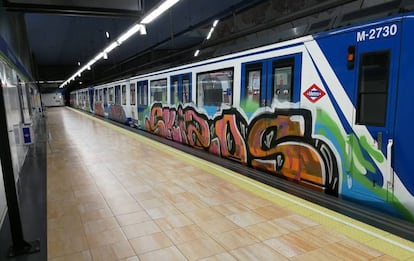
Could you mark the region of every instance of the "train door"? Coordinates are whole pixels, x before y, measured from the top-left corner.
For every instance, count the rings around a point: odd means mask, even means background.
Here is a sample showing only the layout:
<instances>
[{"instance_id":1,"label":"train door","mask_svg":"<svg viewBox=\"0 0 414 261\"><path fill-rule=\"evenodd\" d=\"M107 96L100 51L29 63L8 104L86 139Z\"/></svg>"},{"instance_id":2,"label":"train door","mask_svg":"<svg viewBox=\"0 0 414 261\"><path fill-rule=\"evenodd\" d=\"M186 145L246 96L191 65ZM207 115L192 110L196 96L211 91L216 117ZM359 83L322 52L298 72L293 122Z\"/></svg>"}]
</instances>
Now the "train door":
<instances>
[{"instance_id":1,"label":"train door","mask_svg":"<svg viewBox=\"0 0 414 261\"><path fill-rule=\"evenodd\" d=\"M104 115L102 116L107 117L108 117L108 106L109 108L108 103L108 89L106 86L103 90L103 100L104 98L103 103Z\"/></svg>"},{"instance_id":2,"label":"train door","mask_svg":"<svg viewBox=\"0 0 414 261\"><path fill-rule=\"evenodd\" d=\"M299 54L294 55L246 63L242 65L242 86L240 103L240 107L245 111L246 115L250 118L255 111L262 107L271 107L272 105L277 106L277 103L284 102L295 102L299 101L300 91L300 70L294 70L294 68L300 68L301 60L301 56Z\"/></svg>"},{"instance_id":3,"label":"train door","mask_svg":"<svg viewBox=\"0 0 414 261\"><path fill-rule=\"evenodd\" d=\"M322 182L320 176L316 175L311 171L307 171L308 167L302 158L311 158L314 154L310 149L308 140L312 137L303 137L309 135L310 129L304 130L309 125L310 117L299 108L301 66L301 54L286 56L248 63L242 65L242 85L240 105L250 119L248 138L248 145L251 157L250 163L253 167L275 173L294 180L317 184L319 189ZM260 110L260 114L254 114Z\"/></svg>"},{"instance_id":4,"label":"train door","mask_svg":"<svg viewBox=\"0 0 414 261\"><path fill-rule=\"evenodd\" d=\"M138 119L136 101L137 101L136 92L136 85L134 81L131 81L129 84L129 100L131 115L131 121L132 126L138 126Z\"/></svg>"},{"instance_id":5,"label":"train door","mask_svg":"<svg viewBox=\"0 0 414 261\"><path fill-rule=\"evenodd\" d=\"M145 122L145 114L148 109L148 81L146 80L144 81L138 81L137 84L137 101L138 121L138 125L139 127L144 126Z\"/></svg>"},{"instance_id":6,"label":"train door","mask_svg":"<svg viewBox=\"0 0 414 261\"><path fill-rule=\"evenodd\" d=\"M356 91L355 95L356 107L356 112L352 124L353 129L360 139L351 141L352 157L352 167L362 163L367 170L366 173L359 173L358 167L351 168L352 175L365 175L372 184L363 184L366 186L353 186L354 189L361 193L372 195L376 195L380 197L378 193L371 193L377 188L385 187L392 190L393 172L391 169L392 151L392 146L394 138L394 133L396 98L398 83L398 75L399 69L398 64L400 53L400 47L399 43L400 35L399 31L400 27L400 23L395 22L384 25L376 26L357 33L357 43L355 47L355 75ZM385 156L385 168L381 176L375 169L375 165L370 168L363 164L364 160L364 156L357 152L365 151L361 148L365 148L375 146ZM372 158L378 162L384 161L375 151L368 152ZM373 141L368 137L363 137L369 135L373 137ZM350 50L354 48L351 45ZM372 144L363 144L368 142Z\"/></svg>"},{"instance_id":7,"label":"train door","mask_svg":"<svg viewBox=\"0 0 414 261\"><path fill-rule=\"evenodd\" d=\"M178 104L178 103L182 103L183 104L191 102L192 93L191 92L191 75L189 72L188 74L184 74L180 75L172 76L170 81L171 83L171 93L170 91L171 97L171 104L179 105Z\"/></svg>"},{"instance_id":8,"label":"train door","mask_svg":"<svg viewBox=\"0 0 414 261\"><path fill-rule=\"evenodd\" d=\"M89 98L88 103L88 108L89 112L95 113L94 112L94 99L95 99L94 95L95 93L93 88L89 88L88 91L88 95L89 93L88 98Z\"/></svg>"}]
</instances>

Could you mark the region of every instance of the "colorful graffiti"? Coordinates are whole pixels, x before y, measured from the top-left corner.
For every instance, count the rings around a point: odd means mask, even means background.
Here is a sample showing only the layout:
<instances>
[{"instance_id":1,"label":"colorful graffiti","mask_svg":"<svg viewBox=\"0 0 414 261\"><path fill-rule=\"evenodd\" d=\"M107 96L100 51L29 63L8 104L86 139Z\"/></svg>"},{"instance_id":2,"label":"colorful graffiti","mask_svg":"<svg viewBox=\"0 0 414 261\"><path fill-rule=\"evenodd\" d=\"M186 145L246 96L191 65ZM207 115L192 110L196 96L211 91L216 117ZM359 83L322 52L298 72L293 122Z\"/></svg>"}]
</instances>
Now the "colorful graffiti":
<instances>
[{"instance_id":1,"label":"colorful graffiti","mask_svg":"<svg viewBox=\"0 0 414 261\"><path fill-rule=\"evenodd\" d=\"M102 103L98 102L95 102L94 110L95 114L102 116L104 116L104 111Z\"/></svg>"},{"instance_id":2,"label":"colorful graffiti","mask_svg":"<svg viewBox=\"0 0 414 261\"><path fill-rule=\"evenodd\" d=\"M127 119L125 113L125 112L122 106L118 105L110 105L108 117L113 120L123 123L127 123Z\"/></svg>"},{"instance_id":3,"label":"colorful graffiti","mask_svg":"<svg viewBox=\"0 0 414 261\"><path fill-rule=\"evenodd\" d=\"M236 161L242 164L322 189L329 194L338 195L339 180L338 168L335 156L329 146L321 140L315 139L311 137L312 125L312 113L305 109L290 109L276 110L272 112L264 112L256 116L248 123L245 117L235 108L226 109L220 114L211 119L190 105L184 107L180 104L176 107L163 107L161 103L154 103L151 108L150 114L145 118L145 127L147 131L181 143L187 144L193 147L203 149L216 155Z\"/></svg>"}]
</instances>

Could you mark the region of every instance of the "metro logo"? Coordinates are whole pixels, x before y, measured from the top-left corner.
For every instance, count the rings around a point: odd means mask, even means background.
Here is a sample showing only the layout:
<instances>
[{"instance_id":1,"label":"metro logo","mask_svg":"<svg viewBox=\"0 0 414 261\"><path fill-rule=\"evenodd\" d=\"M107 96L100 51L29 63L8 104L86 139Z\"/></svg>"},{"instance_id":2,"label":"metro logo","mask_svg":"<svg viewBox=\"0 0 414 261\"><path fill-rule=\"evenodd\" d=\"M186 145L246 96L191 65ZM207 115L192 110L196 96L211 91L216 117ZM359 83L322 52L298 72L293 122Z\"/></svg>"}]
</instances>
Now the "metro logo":
<instances>
[{"instance_id":1,"label":"metro logo","mask_svg":"<svg viewBox=\"0 0 414 261\"><path fill-rule=\"evenodd\" d=\"M306 90L303 94L307 99L313 103L317 102L319 100L324 96L327 94L319 87L315 84L314 84Z\"/></svg>"}]
</instances>

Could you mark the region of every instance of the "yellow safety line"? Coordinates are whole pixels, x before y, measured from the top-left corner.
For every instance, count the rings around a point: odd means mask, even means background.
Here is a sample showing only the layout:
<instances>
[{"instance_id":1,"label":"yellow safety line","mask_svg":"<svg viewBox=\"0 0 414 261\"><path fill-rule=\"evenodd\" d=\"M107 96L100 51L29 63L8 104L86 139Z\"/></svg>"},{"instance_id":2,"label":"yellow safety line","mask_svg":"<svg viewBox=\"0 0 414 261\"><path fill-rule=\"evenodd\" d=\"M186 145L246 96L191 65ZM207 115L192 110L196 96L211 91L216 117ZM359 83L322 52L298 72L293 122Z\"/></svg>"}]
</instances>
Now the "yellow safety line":
<instances>
[{"instance_id":1,"label":"yellow safety line","mask_svg":"<svg viewBox=\"0 0 414 261\"><path fill-rule=\"evenodd\" d=\"M278 205L281 205L293 212L297 213L345 235L355 240L396 258L403 259L414 258L414 243L385 231L353 219L298 197L292 195L220 166L195 156L191 155L169 146L158 142L95 117L69 107L66 108L85 116L110 128L142 142L171 155L179 160L185 159L186 162L234 184L249 191Z\"/></svg>"}]
</instances>

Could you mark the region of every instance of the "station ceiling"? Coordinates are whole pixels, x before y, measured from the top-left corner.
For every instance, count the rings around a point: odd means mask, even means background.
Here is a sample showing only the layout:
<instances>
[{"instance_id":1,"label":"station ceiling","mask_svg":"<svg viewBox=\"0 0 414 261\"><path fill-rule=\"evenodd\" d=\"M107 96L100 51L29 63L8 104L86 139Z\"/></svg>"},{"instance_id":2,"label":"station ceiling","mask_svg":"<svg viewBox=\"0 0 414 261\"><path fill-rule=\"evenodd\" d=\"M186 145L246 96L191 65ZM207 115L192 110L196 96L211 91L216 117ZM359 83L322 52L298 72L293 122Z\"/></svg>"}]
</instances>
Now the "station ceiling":
<instances>
[{"instance_id":1,"label":"station ceiling","mask_svg":"<svg viewBox=\"0 0 414 261\"><path fill-rule=\"evenodd\" d=\"M181 0L168 11L147 26L147 35L136 34L109 55L108 59L100 61L88 72L72 84L68 89L76 89L130 75L156 67L168 66L173 63L182 63L194 60L193 52L198 49L209 49L199 59L215 54L219 56L216 49L225 49L229 52L242 46L248 47L246 43L253 39L241 38L257 33L257 29L263 30L291 22L291 28L296 28L294 21L313 16L320 22L330 18L329 14L346 5L357 7L372 5L372 2L388 2L399 5L401 1L303 0L299 1L278 0ZM157 0L70 0L3 0L7 9L11 11L24 12L30 46L37 69L34 76L38 81L64 81L79 69L78 61L83 66L147 13L163 1ZM217 30L209 42L205 39L215 19L220 20ZM43 87L57 88L59 83L43 84ZM268 41L276 41L276 32L274 39ZM312 26L308 22L308 29ZM105 35L109 32L109 39Z\"/></svg>"}]
</instances>

